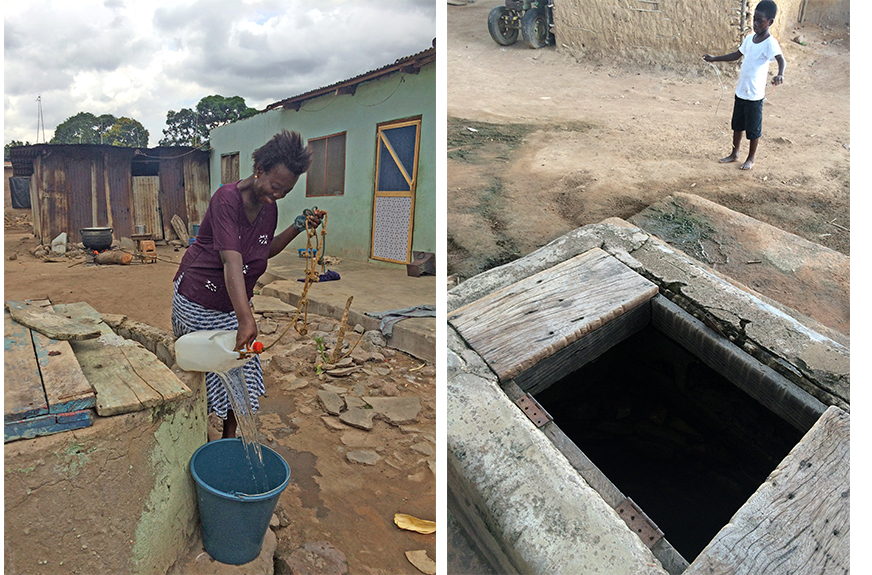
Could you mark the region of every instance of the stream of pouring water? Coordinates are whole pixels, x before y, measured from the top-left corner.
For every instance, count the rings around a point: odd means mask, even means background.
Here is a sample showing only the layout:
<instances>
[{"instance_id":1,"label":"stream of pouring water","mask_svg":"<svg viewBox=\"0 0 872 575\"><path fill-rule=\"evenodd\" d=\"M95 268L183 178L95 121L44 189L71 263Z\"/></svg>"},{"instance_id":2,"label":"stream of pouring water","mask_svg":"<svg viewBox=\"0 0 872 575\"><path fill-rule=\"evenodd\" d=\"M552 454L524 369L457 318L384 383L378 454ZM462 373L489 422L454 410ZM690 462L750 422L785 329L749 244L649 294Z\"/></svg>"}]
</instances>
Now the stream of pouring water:
<instances>
[{"instance_id":1,"label":"stream of pouring water","mask_svg":"<svg viewBox=\"0 0 872 575\"><path fill-rule=\"evenodd\" d=\"M257 431L255 418L251 408L247 387L242 367L238 367L225 372L216 372L223 383L238 424L238 428L241 434L244 450L252 471L252 475L259 493L265 493L267 489L267 478L262 456L261 445L257 438Z\"/></svg>"}]
</instances>

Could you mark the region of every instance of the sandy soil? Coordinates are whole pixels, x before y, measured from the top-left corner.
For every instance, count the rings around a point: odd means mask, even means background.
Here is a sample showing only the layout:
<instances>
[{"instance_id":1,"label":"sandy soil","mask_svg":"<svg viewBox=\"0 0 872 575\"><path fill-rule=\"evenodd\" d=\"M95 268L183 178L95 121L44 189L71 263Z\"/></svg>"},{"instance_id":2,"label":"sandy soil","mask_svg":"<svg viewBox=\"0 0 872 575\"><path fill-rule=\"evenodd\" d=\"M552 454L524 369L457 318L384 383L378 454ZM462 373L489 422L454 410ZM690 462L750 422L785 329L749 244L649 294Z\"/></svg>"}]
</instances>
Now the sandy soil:
<instances>
[{"instance_id":1,"label":"sandy soil","mask_svg":"<svg viewBox=\"0 0 872 575\"><path fill-rule=\"evenodd\" d=\"M292 330L263 357L270 360L265 371L266 396L262 398L257 420L262 442L282 454L292 469L291 483L278 502L282 524L276 531L278 542L277 556L286 558L306 542L327 541L345 554L351 574L418 573L403 552L423 549L435 560L435 537L401 530L393 524L394 513L405 513L424 519L435 520L435 367L389 348L381 348L385 359L367 363L364 370L343 379L316 374L317 343L310 337L303 338ZM172 279L183 252L170 246L158 246L159 263L147 264L88 266L82 257L60 257L55 263L31 255L38 244L26 227L26 211L6 209L4 299L48 298L55 303L87 302L101 313L117 314L171 331ZM328 429L321 417L326 415L315 394L323 382L350 389L358 385L369 395L402 396L415 395L421 398L421 410L415 423L401 428L377 419L371 432L347 428L341 431ZM335 330L339 321L310 314L310 335ZM381 459L373 466L348 462L346 453L358 450L374 451ZM262 335L261 340L269 344L287 323L280 318L263 321L279 331L272 335ZM350 333L346 341L355 341Z\"/></svg>"},{"instance_id":2,"label":"sandy soil","mask_svg":"<svg viewBox=\"0 0 872 575\"><path fill-rule=\"evenodd\" d=\"M741 171L738 163L718 163L730 150L732 133L729 126L737 66L720 63L720 75L699 57L698 72L692 74L573 59L554 47L532 51L521 42L508 47L498 46L487 33L487 14L499 0L483 0L464 6L448 6L448 272L463 279L526 254L574 228L615 216L627 218L672 192L692 193L849 255L849 35L846 29L804 26L779 39L787 62L785 82L769 95L764 106L764 130L753 170ZM797 33L805 37L806 46L791 41ZM747 141L740 152L747 155Z\"/></svg>"}]
</instances>

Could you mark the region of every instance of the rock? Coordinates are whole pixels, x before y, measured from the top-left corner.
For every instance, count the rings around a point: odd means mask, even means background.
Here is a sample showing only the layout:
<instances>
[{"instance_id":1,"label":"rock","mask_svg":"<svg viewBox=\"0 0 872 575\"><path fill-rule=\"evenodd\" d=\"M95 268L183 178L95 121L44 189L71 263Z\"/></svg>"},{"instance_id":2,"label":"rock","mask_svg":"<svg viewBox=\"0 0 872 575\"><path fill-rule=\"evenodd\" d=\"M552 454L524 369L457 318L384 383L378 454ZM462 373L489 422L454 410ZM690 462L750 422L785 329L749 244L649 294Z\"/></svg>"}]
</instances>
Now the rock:
<instances>
[{"instance_id":1,"label":"rock","mask_svg":"<svg viewBox=\"0 0 872 575\"><path fill-rule=\"evenodd\" d=\"M331 385L332 384L323 383L320 387L321 390L330 391L337 394L343 395L348 392L347 388Z\"/></svg>"},{"instance_id":2,"label":"rock","mask_svg":"<svg viewBox=\"0 0 872 575\"><path fill-rule=\"evenodd\" d=\"M804 46L808 44L807 43L803 35L797 35L791 40L796 43Z\"/></svg>"},{"instance_id":3,"label":"rock","mask_svg":"<svg viewBox=\"0 0 872 575\"><path fill-rule=\"evenodd\" d=\"M360 367L355 366L339 369L331 369L326 371L327 374L334 377L346 377L361 370Z\"/></svg>"},{"instance_id":4,"label":"rock","mask_svg":"<svg viewBox=\"0 0 872 575\"><path fill-rule=\"evenodd\" d=\"M281 390L284 391L290 392L298 390L308 386L308 380L295 377L293 375L282 378Z\"/></svg>"},{"instance_id":5,"label":"rock","mask_svg":"<svg viewBox=\"0 0 872 575\"><path fill-rule=\"evenodd\" d=\"M381 416L392 425L410 424L415 422L421 409L421 403L420 398L416 396L394 397L386 397L386 398L366 396L361 398L374 409L371 409Z\"/></svg>"},{"instance_id":6,"label":"rock","mask_svg":"<svg viewBox=\"0 0 872 575\"><path fill-rule=\"evenodd\" d=\"M397 386L394 382L384 382L380 387L383 394L390 397L394 397L399 395L399 390Z\"/></svg>"},{"instance_id":7,"label":"rock","mask_svg":"<svg viewBox=\"0 0 872 575\"><path fill-rule=\"evenodd\" d=\"M346 406L350 409L355 408L366 409L366 403L362 400L360 396L350 395L345 397Z\"/></svg>"},{"instance_id":8,"label":"rock","mask_svg":"<svg viewBox=\"0 0 872 575\"><path fill-rule=\"evenodd\" d=\"M351 451L346 454L347 460L354 463L358 463L372 466L376 464L381 457L376 452L368 450L360 450L358 451Z\"/></svg>"},{"instance_id":9,"label":"rock","mask_svg":"<svg viewBox=\"0 0 872 575\"><path fill-rule=\"evenodd\" d=\"M377 413L372 409L355 408L357 407L349 409L340 415L339 419L341 422L351 426L369 431L373 428L373 419Z\"/></svg>"},{"instance_id":10,"label":"rock","mask_svg":"<svg viewBox=\"0 0 872 575\"><path fill-rule=\"evenodd\" d=\"M167 571L167 575L269 575L274 573L274 556L277 546L277 538L271 529L267 529L262 545L260 553L256 559L243 565L230 565L219 562L210 557L201 544L195 545L189 554L181 558Z\"/></svg>"},{"instance_id":11,"label":"rock","mask_svg":"<svg viewBox=\"0 0 872 575\"><path fill-rule=\"evenodd\" d=\"M369 448L377 449L379 446L380 440L376 437L366 432L357 430L348 430L341 435L340 438L341 442L347 447L354 449Z\"/></svg>"},{"instance_id":12,"label":"rock","mask_svg":"<svg viewBox=\"0 0 872 575\"><path fill-rule=\"evenodd\" d=\"M345 407L345 403L342 397L336 393L328 390L321 389L317 391L317 396L322 405L327 412L332 415L339 415Z\"/></svg>"},{"instance_id":13,"label":"rock","mask_svg":"<svg viewBox=\"0 0 872 575\"><path fill-rule=\"evenodd\" d=\"M336 367L339 368L346 368L354 366L354 360L350 357L346 357L342 359L341 359L336 363Z\"/></svg>"},{"instance_id":14,"label":"rock","mask_svg":"<svg viewBox=\"0 0 872 575\"><path fill-rule=\"evenodd\" d=\"M381 348L385 347L387 343L383 335L380 331L375 330L371 330L364 333L359 346L362 350L369 352L374 352Z\"/></svg>"},{"instance_id":15,"label":"rock","mask_svg":"<svg viewBox=\"0 0 872 575\"><path fill-rule=\"evenodd\" d=\"M354 385L351 391L351 394L358 397L362 397L366 392L366 387L364 383L358 383Z\"/></svg>"},{"instance_id":16,"label":"rock","mask_svg":"<svg viewBox=\"0 0 872 575\"><path fill-rule=\"evenodd\" d=\"M313 409L310 407L304 405L299 407L298 410L301 414L305 415L309 415L313 413Z\"/></svg>"},{"instance_id":17,"label":"rock","mask_svg":"<svg viewBox=\"0 0 872 575\"><path fill-rule=\"evenodd\" d=\"M434 447L428 442L425 441L423 442L416 443L411 446L412 450L427 456L434 455L435 451Z\"/></svg>"},{"instance_id":18,"label":"rock","mask_svg":"<svg viewBox=\"0 0 872 575\"><path fill-rule=\"evenodd\" d=\"M427 554L426 550L417 550L413 551L406 551L405 554L410 563L415 566L418 570L427 575L435 575L436 571L436 564Z\"/></svg>"},{"instance_id":19,"label":"rock","mask_svg":"<svg viewBox=\"0 0 872 575\"><path fill-rule=\"evenodd\" d=\"M268 335L273 334L277 331L277 327L276 323L270 320L265 320L258 323L258 330L260 334Z\"/></svg>"},{"instance_id":20,"label":"rock","mask_svg":"<svg viewBox=\"0 0 872 575\"><path fill-rule=\"evenodd\" d=\"M386 367L376 367L372 370L377 374L384 377L390 375L391 371L391 369Z\"/></svg>"},{"instance_id":21,"label":"rock","mask_svg":"<svg viewBox=\"0 0 872 575\"><path fill-rule=\"evenodd\" d=\"M365 330L364 326L360 324L356 324L353 329L354 332L360 334L364 334Z\"/></svg>"},{"instance_id":22,"label":"rock","mask_svg":"<svg viewBox=\"0 0 872 575\"><path fill-rule=\"evenodd\" d=\"M280 527L281 523L279 517L274 513L271 518L270 521L269 526L272 528L276 528Z\"/></svg>"},{"instance_id":23,"label":"rock","mask_svg":"<svg viewBox=\"0 0 872 575\"><path fill-rule=\"evenodd\" d=\"M17 252L11 254L8 259L11 261L13 261L17 260L18 256Z\"/></svg>"},{"instance_id":24,"label":"rock","mask_svg":"<svg viewBox=\"0 0 872 575\"><path fill-rule=\"evenodd\" d=\"M292 358L282 355L275 355L271 357L270 366L274 366L274 369L282 373L290 373L296 371L296 366Z\"/></svg>"},{"instance_id":25,"label":"rock","mask_svg":"<svg viewBox=\"0 0 872 575\"><path fill-rule=\"evenodd\" d=\"M321 419L330 430L335 431L343 431L348 429L348 427L334 417L326 416L322 416Z\"/></svg>"},{"instance_id":26,"label":"rock","mask_svg":"<svg viewBox=\"0 0 872 575\"><path fill-rule=\"evenodd\" d=\"M253 309L255 313L272 313L279 312L287 314L294 313L298 310L293 306L284 302L278 298L274 297L257 294L252 297L251 301Z\"/></svg>"},{"instance_id":27,"label":"rock","mask_svg":"<svg viewBox=\"0 0 872 575\"><path fill-rule=\"evenodd\" d=\"M325 541L307 543L293 552L287 559L281 558L277 559L276 575L348 575L348 564L346 556L329 542Z\"/></svg>"}]
</instances>

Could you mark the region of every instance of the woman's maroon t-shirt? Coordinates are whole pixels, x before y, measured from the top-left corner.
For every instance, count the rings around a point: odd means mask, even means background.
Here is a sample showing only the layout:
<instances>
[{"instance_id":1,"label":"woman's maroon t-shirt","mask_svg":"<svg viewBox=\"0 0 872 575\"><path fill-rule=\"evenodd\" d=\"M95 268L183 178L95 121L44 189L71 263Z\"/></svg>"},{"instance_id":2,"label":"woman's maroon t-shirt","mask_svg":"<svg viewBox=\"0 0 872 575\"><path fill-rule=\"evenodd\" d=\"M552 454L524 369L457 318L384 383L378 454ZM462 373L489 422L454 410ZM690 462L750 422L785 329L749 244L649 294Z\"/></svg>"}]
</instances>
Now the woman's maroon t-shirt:
<instances>
[{"instance_id":1,"label":"woman's maroon t-shirt","mask_svg":"<svg viewBox=\"0 0 872 575\"><path fill-rule=\"evenodd\" d=\"M254 222L249 222L244 207L242 198L236 182L221 186L212 197L195 241L187 250L182 260L174 281L184 274L178 288L180 294L209 309L227 312L234 310L225 285L223 264L219 252L226 250L237 251L242 255L243 271L248 298L252 299L255 283L266 270L270 247L277 224L277 207L275 203L263 205Z\"/></svg>"}]
</instances>

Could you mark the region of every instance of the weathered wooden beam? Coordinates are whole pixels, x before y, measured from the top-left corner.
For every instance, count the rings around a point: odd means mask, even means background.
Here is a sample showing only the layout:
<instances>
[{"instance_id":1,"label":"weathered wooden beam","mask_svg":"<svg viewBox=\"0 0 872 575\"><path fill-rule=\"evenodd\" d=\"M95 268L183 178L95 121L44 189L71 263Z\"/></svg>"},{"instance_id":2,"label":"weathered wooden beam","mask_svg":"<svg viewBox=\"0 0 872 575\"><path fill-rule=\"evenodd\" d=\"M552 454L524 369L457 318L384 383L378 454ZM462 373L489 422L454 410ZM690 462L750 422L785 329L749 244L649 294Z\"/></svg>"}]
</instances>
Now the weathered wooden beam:
<instances>
[{"instance_id":1,"label":"weathered wooden beam","mask_svg":"<svg viewBox=\"0 0 872 575\"><path fill-rule=\"evenodd\" d=\"M34 353L30 329L14 321L8 311L4 311L4 422L13 422L48 413L48 406Z\"/></svg>"},{"instance_id":2,"label":"weathered wooden beam","mask_svg":"<svg viewBox=\"0 0 872 575\"><path fill-rule=\"evenodd\" d=\"M650 307L647 301L581 338L559 351L537 363L514 378L515 383L528 392L534 395L542 392L553 384L597 358L617 344L646 327L650 321Z\"/></svg>"},{"instance_id":3,"label":"weathered wooden beam","mask_svg":"<svg viewBox=\"0 0 872 575\"><path fill-rule=\"evenodd\" d=\"M96 402L94 389L88 381L83 372L69 342L52 339L34 330L32 336L34 350L50 412L55 414L79 411L94 407Z\"/></svg>"},{"instance_id":4,"label":"weathered wooden beam","mask_svg":"<svg viewBox=\"0 0 872 575\"><path fill-rule=\"evenodd\" d=\"M488 364L503 381L514 377L581 338L635 308L658 293L657 286L634 272L603 250L595 248L485 296L452 312L448 319L462 337Z\"/></svg>"},{"instance_id":5,"label":"weathered wooden beam","mask_svg":"<svg viewBox=\"0 0 872 575\"><path fill-rule=\"evenodd\" d=\"M92 323L87 323L76 321L53 312L52 309L40 308L16 301L6 301L6 308L16 322L56 340L91 339L99 337L101 331Z\"/></svg>"},{"instance_id":6,"label":"weathered wooden beam","mask_svg":"<svg viewBox=\"0 0 872 575\"><path fill-rule=\"evenodd\" d=\"M10 422L4 423L4 443L22 439L27 439L92 426L94 417L91 409L63 414L51 414Z\"/></svg>"},{"instance_id":7,"label":"weathered wooden beam","mask_svg":"<svg viewBox=\"0 0 872 575\"><path fill-rule=\"evenodd\" d=\"M790 573L797 575L849 573L850 505L849 468L850 452L850 418L846 412L832 405L751 497L736 513L688 568L684 575L698 575L714 573L721 575L757 575L763 573Z\"/></svg>"}]
</instances>

